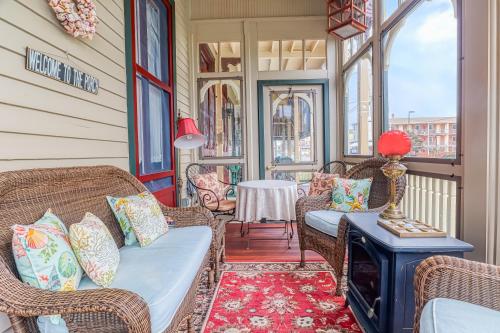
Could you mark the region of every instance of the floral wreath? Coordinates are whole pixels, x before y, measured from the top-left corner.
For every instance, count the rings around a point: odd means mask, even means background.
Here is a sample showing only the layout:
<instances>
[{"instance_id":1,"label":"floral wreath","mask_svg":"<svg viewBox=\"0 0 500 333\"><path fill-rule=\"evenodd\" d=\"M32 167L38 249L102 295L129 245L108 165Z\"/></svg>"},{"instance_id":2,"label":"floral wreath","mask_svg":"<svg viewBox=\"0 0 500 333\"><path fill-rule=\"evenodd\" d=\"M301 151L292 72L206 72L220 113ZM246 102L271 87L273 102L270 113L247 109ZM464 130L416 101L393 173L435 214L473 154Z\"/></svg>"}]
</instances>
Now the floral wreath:
<instances>
[{"instance_id":1,"label":"floral wreath","mask_svg":"<svg viewBox=\"0 0 500 333\"><path fill-rule=\"evenodd\" d=\"M48 4L54 11L58 20L59 20L66 31L74 37L79 37L92 39L96 31L96 25L98 21L95 8L95 5L92 0L49 0Z\"/></svg>"}]
</instances>

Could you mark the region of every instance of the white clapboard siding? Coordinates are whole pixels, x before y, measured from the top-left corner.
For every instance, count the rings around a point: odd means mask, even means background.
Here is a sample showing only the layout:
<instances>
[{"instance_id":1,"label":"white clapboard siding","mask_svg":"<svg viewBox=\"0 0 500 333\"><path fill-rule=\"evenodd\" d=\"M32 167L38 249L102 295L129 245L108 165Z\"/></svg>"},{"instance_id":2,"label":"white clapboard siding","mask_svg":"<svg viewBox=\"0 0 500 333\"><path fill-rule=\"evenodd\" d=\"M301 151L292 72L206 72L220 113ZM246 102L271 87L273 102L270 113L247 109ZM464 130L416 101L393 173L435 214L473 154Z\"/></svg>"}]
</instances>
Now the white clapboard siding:
<instances>
[{"instance_id":1,"label":"white clapboard siding","mask_svg":"<svg viewBox=\"0 0 500 333\"><path fill-rule=\"evenodd\" d=\"M401 207L405 214L410 218L420 220L444 231L453 236L457 236L457 185L455 181L429 177L419 175L407 174L407 185L404 197L401 203Z\"/></svg>"},{"instance_id":2,"label":"white clapboard siding","mask_svg":"<svg viewBox=\"0 0 500 333\"><path fill-rule=\"evenodd\" d=\"M183 117L193 117L194 113L194 106L197 104L192 102L190 86L191 70L189 65L190 61L190 51L189 47L190 43L190 6L189 1L181 0L175 1L176 47L176 97L177 107ZM186 197L186 185L185 170L187 165L194 161L194 153L190 150L178 150L179 168L179 176L182 180L184 185L181 193L182 197Z\"/></svg>"}]
</instances>

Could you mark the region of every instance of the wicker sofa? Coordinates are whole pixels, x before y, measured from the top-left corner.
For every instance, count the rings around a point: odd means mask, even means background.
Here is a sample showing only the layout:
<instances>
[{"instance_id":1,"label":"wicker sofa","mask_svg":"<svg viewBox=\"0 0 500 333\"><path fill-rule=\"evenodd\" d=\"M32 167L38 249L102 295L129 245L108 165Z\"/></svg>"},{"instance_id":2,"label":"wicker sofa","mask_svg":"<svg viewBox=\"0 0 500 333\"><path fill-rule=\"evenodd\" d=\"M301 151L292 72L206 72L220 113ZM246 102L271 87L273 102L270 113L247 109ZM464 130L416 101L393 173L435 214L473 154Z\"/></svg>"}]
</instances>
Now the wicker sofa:
<instances>
[{"instance_id":1,"label":"wicker sofa","mask_svg":"<svg viewBox=\"0 0 500 333\"><path fill-rule=\"evenodd\" d=\"M163 289L172 289L157 304L176 301L161 314L164 326L160 331L154 321L159 319L150 313L152 307L148 300L120 286L115 286L120 270L111 287L67 292L55 292L34 288L22 283L16 270L11 248L12 233L10 226L14 224L30 224L39 219L49 207L67 226L80 221L87 211L94 213L106 224L121 252L126 248L123 235L105 199L105 195L122 196L136 194L146 190L145 186L129 173L112 166L99 166L16 171L0 173L0 312L8 313L15 333L38 332L36 317L44 315L61 314L70 332L132 332L136 333L157 332L176 332L179 325L187 322L188 331L193 333L192 316L196 291L203 272L209 270L209 282L213 282L213 269L217 244L213 241L212 230L215 225L212 214L204 208L169 208L161 205L162 211L176 221L176 226L163 237L182 238L192 245L198 240L188 235L203 234L205 245L185 263L176 263L175 268L167 272L168 280L158 282L166 284L149 291L150 294L163 293ZM154 252L160 265L169 265L175 256L184 258L182 248L166 246L160 256ZM148 278L139 271L129 275L130 279L141 288L148 288L148 282L141 283L140 279ZM169 312L167 319L164 312Z\"/></svg>"},{"instance_id":2,"label":"wicker sofa","mask_svg":"<svg viewBox=\"0 0 500 333\"><path fill-rule=\"evenodd\" d=\"M487 333L500 331L500 267L448 256L433 256L421 262L417 267L414 280L415 288L415 301L416 305L414 327L414 333L457 332L476 332Z\"/></svg>"}]
</instances>

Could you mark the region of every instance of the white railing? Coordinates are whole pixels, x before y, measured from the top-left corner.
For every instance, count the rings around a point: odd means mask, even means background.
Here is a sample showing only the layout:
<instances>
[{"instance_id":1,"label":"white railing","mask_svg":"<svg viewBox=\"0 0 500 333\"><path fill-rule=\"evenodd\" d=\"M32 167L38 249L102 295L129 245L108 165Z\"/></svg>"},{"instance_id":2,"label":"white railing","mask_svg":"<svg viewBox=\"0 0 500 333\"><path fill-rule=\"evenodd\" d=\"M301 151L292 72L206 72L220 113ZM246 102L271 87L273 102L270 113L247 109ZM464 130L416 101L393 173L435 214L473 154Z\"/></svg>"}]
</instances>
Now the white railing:
<instances>
[{"instance_id":1,"label":"white railing","mask_svg":"<svg viewBox=\"0 0 500 333\"><path fill-rule=\"evenodd\" d=\"M457 185L456 181L435 178L411 174L407 174L407 185L405 194L401 204L401 208L407 217L429 224L446 232L452 236L456 236L457 226Z\"/></svg>"}]
</instances>

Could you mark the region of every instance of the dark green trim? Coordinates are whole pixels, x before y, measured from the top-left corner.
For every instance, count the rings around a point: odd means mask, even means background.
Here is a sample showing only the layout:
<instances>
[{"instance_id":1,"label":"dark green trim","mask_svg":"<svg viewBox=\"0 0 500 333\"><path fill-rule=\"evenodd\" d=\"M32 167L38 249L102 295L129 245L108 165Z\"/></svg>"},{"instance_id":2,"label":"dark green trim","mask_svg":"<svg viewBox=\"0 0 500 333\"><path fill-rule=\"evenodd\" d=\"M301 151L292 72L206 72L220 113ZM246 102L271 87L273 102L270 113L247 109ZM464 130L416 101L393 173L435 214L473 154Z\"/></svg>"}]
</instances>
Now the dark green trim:
<instances>
[{"instance_id":1,"label":"dark green trim","mask_svg":"<svg viewBox=\"0 0 500 333\"><path fill-rule=\"evenodd\" d=\"M265 86L282 85L322 85L323 103L323 141L324 139L323 152L324 162L326 163L330 161L330 117L329 94L329 79L312 79L310 80L261 80L257 81L258 99L258 116L259 162L259 179L265 179L265 144L264 119L263 90Z\"/></svg>"},{"instance_id":2,"label":"dark green trim","mask_svg":"<svg viewBox=\"0 0 500 333\"><path fill-rule=\"evenodd\" d=\"M132 46L132 38L134 38L131 27L131 14L129 0L124 0L125 30L125 45L126 67L127 89L127 113L128 133L129 155L129 165L130 173L136 176L136 162L135 155L136 157L135 136L135 112L134 89L132 84L133 80Z\"/></svg>"}]
</instances>

